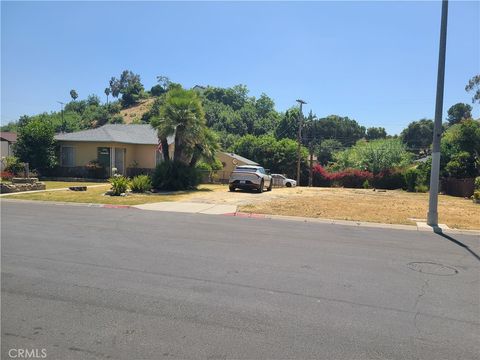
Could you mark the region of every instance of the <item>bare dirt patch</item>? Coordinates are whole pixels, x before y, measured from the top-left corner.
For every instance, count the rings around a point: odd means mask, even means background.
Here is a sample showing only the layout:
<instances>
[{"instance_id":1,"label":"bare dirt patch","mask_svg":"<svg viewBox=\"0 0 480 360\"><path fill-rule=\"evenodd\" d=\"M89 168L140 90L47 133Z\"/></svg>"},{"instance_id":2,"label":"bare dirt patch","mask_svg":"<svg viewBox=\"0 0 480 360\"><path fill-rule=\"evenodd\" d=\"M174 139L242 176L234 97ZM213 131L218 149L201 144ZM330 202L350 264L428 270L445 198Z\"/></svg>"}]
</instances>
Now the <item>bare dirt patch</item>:
<instances>
[{"instance_id":1,"label":"bare dirt patch","mask_svg":"<svg viewBox=\"0 0 480 360\"><path fill-rule=\"evenodd\" d=\"M151 107L154 101L154 98L149 98L151 99L142 100L136 105L126 109L124 109L120 111L120 115L124 118L124 122L127 124L133 123L132 122L141 120L143 114L148 111Z\"/></svg>"},{"instance_id":2,"label":"bare dirt patch","mask_svg":"<svg viewBox=\"0 0 480 360\"><path fill-rule=\"evenodd\" d=\"M268 214L322 218L414 225L416 220L421 221L425 219L428 207L428 194L408 193L400 190L388 191L378 191L359 189L322 188L297 188L285 198L279 198L268 201L246 204L240 207L240 211ZM472 229L480 229L480 206L467 199L441 195L439 199L439 222L446 224L451 228ZM278 189L282 192L289 189Z\"/></svg>"}]
</instances>

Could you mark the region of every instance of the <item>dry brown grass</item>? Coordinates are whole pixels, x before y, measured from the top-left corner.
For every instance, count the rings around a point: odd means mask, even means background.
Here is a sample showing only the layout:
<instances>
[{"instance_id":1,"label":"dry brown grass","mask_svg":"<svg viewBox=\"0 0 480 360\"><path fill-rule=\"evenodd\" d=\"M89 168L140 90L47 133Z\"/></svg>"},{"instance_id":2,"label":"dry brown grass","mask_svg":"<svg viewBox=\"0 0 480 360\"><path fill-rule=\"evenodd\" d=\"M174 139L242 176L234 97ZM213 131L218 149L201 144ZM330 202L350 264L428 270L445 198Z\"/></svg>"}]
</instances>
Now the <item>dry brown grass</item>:
<instances>
[{"instance_id":1,"label":"dry brown grass","mask_svg":"<svg viewBox=\"0 0 480 360\"><path fill-rule=\"evenodd\" d=\"M120 196L105 196L104 193L110 189L110 185L106 184L102 186L90 188L84 192L80 192L67 190L36 192L38 193L19 194L8 196L8 199L31 200L62 202L91 203L101 204L122 205L135 205L149 203L168 201L178 201L185 200L194 195L206 192L213 192L218 190L218 187L211 185L203 185L199 186L198 190L173 192L169 193L143 194L130 193L129 195L124 197Z\"/></svg>"},{"instance_id":2,"label":"dry brown grass","mask_svg":"<svg viewBox=\"0 0 480 360\"><path fill-rule=\"evenodd\" d=\"M124 109L120 111L120 115L123 117L126 124L132 123L132 122L137 120L141 120L143 114L148 111L151 107L154 101L154 98L150 98L148 99L142 100L136 105L126 109Z\"/></svg>"},{"instance_id":3,"label":"dry brown grass","mask_svg":"<svg viewBox=\"0 0 480 360\"><path fill-rule=\"evenodd\" d=\"M409 193L399 190L382 192L362 189L318 188L296 188L288 198L276 199L266 202L242 206L239 211L268 214L322 218L414 225L416 219L425 221L428 205L428 194L416 193ZM440 195L439 200L439 222L447 225L452 228L471 229L480 229L480 205L475 204L469 199Z\"/></svg>"}]
</instances>

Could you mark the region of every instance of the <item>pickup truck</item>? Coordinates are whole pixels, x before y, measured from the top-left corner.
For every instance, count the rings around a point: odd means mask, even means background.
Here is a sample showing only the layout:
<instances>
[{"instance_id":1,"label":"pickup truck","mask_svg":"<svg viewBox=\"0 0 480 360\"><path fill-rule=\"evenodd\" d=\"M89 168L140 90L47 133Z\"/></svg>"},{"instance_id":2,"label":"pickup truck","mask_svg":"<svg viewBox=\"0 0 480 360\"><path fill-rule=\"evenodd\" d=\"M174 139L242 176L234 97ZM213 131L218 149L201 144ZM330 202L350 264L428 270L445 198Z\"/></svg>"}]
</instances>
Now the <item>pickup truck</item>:
<instances>
[{"instance_id":1,"label":"pickup truck","mask_svg":"<svg viewBox=\"0 0 480 360\"><path fill-rule=\"evenodd\" d=\"M233 192L237 189L255 190L260 193L262 193L266 187L267 192L272 190L273 183L271 175L267 174L264 168L259 166L251 166L243 165L241 166L237 166L230 176L229 183L229 190Z\"/></svg>"}]
</instances>

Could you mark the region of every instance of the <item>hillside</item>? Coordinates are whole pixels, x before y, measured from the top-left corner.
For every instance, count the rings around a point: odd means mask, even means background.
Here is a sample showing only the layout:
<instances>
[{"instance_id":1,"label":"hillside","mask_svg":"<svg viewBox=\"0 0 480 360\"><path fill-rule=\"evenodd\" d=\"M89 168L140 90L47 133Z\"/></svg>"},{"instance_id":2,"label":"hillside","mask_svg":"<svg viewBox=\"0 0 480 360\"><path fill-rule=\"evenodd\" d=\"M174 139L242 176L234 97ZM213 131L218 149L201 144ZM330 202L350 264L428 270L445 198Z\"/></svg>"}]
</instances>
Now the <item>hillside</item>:
<instances>
[{"instance_id":1,"label":"hillside","mask_svg":"<svg viewBox=\"0 0 480 360\"><path fill-rule=\"evenodd\" d=\"M150 109L154 101L154 98L150 98L141 101L136 105L120 111L120 115L123 117L126 124L129 124L135 121L141 121L142 115Z\"/></svg>"}]
</instances>

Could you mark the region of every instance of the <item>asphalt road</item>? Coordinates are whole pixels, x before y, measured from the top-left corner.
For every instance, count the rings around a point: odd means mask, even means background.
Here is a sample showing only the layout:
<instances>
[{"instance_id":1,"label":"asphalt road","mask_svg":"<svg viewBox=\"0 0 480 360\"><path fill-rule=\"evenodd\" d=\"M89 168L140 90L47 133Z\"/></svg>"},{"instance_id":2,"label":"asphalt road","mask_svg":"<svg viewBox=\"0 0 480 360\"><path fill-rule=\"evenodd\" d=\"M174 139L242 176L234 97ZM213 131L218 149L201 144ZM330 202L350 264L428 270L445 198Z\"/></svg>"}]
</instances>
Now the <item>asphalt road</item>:
<instances>
[{"instance_id":1,"label":"asphalt road","mask_svg":"<svg viewBox=\"0 0 480 360\"><path fill-rule=\"evenodd\" d=\"M48 359L164 359L183 358L222 359L303 359L477 359L480 352L480 261L472 252L479 254L479 238L472 236L452 236L457 243L436 234L413 231L358 228L346 226L193 214L166 213L131 209L112 209L67 205L51 205L2 201L1 217L2 240L1 269L2 291L2 359L8 359L9 349L45 349Z\"/></svg>"}]
</instances>

